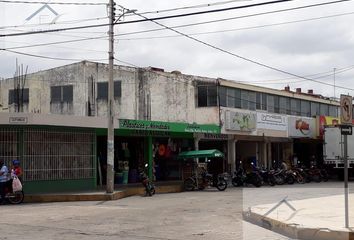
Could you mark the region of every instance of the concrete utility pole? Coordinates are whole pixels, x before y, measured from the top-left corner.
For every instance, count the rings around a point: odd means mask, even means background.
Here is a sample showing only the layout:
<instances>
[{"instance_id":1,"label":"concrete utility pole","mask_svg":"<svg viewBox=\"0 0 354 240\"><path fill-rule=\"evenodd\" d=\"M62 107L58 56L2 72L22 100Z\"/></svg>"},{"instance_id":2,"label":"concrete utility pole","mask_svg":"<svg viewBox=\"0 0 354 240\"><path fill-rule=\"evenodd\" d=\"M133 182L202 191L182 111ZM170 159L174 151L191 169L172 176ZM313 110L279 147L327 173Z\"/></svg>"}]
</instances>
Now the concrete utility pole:
<instances>
[{"instance_id":1,"label":"concrete utility pole","mask_svg":"<svg viewBox=\"0 0 354 240\"><path fill-rule=\"evenodd\" d=\"M115 10L115 6L114 0L109 0L109 33L108 31L109 39L109 68L108 91L108 107L107 112L108 110L107 118L108 116L107 151L107 172L106 193L113 193L114 189L114 94L113 70L114 52L114 26Z\"/></svg>"}]
</instances>

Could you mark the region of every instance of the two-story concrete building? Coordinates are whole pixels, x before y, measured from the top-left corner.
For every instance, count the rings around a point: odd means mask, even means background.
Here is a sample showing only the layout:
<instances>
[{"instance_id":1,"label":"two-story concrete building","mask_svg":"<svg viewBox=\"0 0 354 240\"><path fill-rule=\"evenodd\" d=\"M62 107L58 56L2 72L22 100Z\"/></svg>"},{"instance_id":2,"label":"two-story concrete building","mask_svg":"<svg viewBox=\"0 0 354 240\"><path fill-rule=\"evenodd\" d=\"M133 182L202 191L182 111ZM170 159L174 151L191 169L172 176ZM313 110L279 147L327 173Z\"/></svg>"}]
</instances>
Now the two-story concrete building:
<instances>
[{"instance_id":1,"label":"two-story concrete building","mask_svg":"<svg viewBox=\"0 0 354 240\"><path fill-rule=\"evenodd\" d=\"M321 159L321 141L318 137L318 122L315 116L338 116L338 103L315 94L311 91L303 94L299 88L293 93L290 89L278 90L237 83L228 80L186 75L176 71L170 73L158 68L137 68L121 66L114 66L114 112L117 122L115 126L115 167L118 174L117 181L122 182L122 172L128 173L123 182L137 182L137 168L145 161L154 163L156 180L182 179L183 175L183 166L176 156L181 150L217 148L225 153L225 160L212 165L220 171L235 169L240 162L251 161L264 166L277 166L281 160L290 160L295 152L304 163L312 154ZM73 64L29 74L23 87L15 83L13 78L0 81L0 112L5 112L2 117L12 119L21 110L30 117L40 115L49 121L45 125L58 126L50 123L50 119L58 115L66 115L64 130L71 127L77 128L76 124L70 125L70 117L81 117L82 124L79 128L84 131L86 119L98 118L101 123L107 114L108 64L83 61ZM90 133L94 135L95 156L99 158L99 164L95 164L94 175L103 180L106 154L106 136L105 123L101 126L88 126ZM25 160L25 150L32 140L25 140L20 137L16 156L12 156L7 146L7 139L0 143L0 156L9 159L20 156ZM39 166L44 172L46 167L53 168L50 162L65 158L65 145L58 143L57 147L64 150L55 152L53 156L40 160L46 162ZM0 122L0 136L8 131L9 127L28 125L42 127L33 122L29 123L18 121L11 122L7 119ZM62 169L64 165L55 165L55 169ZM81 154L73 153L72 159ZM25 170L25 178L31 174ZM43 131L49 134L53 129ZM39 140L45 142L46 137Z\"/></svg>"}]
</instances>

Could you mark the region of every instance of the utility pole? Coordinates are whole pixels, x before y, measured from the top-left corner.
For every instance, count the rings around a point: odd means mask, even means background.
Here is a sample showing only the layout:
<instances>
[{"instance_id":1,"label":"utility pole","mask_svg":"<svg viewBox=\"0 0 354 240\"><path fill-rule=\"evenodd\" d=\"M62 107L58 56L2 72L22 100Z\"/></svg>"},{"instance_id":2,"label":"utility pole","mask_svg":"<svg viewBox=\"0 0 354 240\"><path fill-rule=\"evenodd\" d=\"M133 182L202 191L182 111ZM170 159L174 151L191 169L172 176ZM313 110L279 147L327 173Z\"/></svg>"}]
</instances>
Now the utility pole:
<instances>
[{"instance_id":1,"label":"utility pole","mask_svg":"<svg viewBox=\"0 0 354 240\"><path fill-rule=\"evenodd\" d=\"M334 68L333 71L333 76L334 86L333 84L334 90L333 88L334 92L334 101L336 98L336 91L335 90L336 78L335 73L336 75L336 68Z\"/></svg>"},{"instance_id":2,"label":"utility pole","mask_svg":"<svg viewBox=\"0 0 354 240\"><path fill-rule=\"evenodd\" d=\"M107 115L108 119L107 148L107 172L106 193L113 193L114 189L114 94L113 70L114 52L114 28L115 10L115 6L114 0L109 0L109 33L108 31L109 39L109 68L108 91L108 99L107 103L108 105L107 111L108 111Z\"/></svg>"}]
</instances>

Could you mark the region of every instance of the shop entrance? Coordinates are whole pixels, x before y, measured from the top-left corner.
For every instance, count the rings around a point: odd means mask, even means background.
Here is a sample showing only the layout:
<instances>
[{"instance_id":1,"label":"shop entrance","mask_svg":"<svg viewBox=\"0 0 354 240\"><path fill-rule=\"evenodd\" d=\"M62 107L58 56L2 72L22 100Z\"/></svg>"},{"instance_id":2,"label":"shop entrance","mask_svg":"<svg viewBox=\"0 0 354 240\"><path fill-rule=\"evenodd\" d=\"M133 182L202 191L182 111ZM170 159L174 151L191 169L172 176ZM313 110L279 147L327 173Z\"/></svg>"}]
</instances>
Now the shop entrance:
<instances>
[{"instance_id":1,"label":"shop entrance","mask_svg":"<svg viewBox=\"0 0 354 240\"><path fill-rule=\"evenodd\" d=\"M144 138L138 137L115 137L114 144L115 153L114 160L115 184L120 184L135 183L139 181L138 170L139 166L143 166L145 162L144 153ZM107 136L98 136L97 139L97 151L98 161L97 168L98 184L106 185L107 161Z\"/></svg>"},{"instance_id":2,"label":"shop entrance","mask_svg":"<svg viewBox=\"0 0 354 240\"><path fill-rule=\"evenodd\" d=\"M304 139L294 139L294 155L297 156L300 165L305 165L303 166L309 167L311 166L311 162L313 162L319 166L323 166L323 145L322 140Z\"/></svg>"},{"instance_id":3,"label":"shop entrance","mask_svg":"<svg viewBox=\"0 0 354 240\"><path fill-rule=\"evenodd\" d=\"M258 142L238 140L236 144L236 166L237 168L241 167L244 169L249 169L252 163L253 163L255 167L259 165L257 161L257 143Z\"/></svg>"},{"instance_id":4,"label":"shop entrance","mask_svg":"<svg viewBox=\"0 0 354 240\"><path fill-rule=\"evenodd\" d=\"M223 153L224 154L224 158L212 158L208 164L208 172L212 174L220 174L226 171L228 171L227 166L228 166L227 161L227 141L219 141L215 140L211 141L205 141L201 140L200 142L199 140L199 150L205 150L216 149Z\"/></svg>"}]
</instances>

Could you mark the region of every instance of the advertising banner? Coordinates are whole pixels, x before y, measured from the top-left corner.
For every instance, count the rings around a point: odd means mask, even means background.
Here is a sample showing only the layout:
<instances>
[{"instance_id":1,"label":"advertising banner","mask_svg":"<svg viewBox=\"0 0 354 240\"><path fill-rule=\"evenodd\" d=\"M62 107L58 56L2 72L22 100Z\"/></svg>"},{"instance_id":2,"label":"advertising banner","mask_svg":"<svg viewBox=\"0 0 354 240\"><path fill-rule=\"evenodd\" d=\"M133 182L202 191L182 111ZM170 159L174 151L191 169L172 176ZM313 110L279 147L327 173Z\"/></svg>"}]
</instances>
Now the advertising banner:
<instances>
[{"instance_id":1,"label":"advertising banner","mask_svg":"<svg viewBox=\"0 0 354 240\"><path fill-rule=\"evenodd\" d=\"M155 121L139 120L119 119L119 129L137 130L148 131L154 131L175 132L198 133L211 133L216 134L220 133L220 127L216 125L210 124L199 124L179 123L167 122Z\"/></svg>"},{"instance_id":2,"label":"advertising banner","mask_svg":"<svg viewBox=\"0 0 354 240\"><path fill-rule=\"evenodd\" d=\"M248 132L256 130L256 113L250 113L231 111L226 111L225 114L226 114L225 119L225 128L226 130L239 131L246 131Z\"/></svg>"},{"instance_id":3,"label":"advertising banner","mask_svg":"<svg viewBox=\"0 0 354 240\"><path fill-rule=\"evenodd\" d=\"M276 114L264 113L257 112L257 129L277 130L278 131L287 131L288 127L288 120L287 116L283 115Z\"/></svg>"},{"instance_id":4,"label":"advertising banner","mask_svg":"<svg viewBox=\"0 0 354 240\"><path fill-rule=\"evenodd\" d=\"M288 134L289 132L289 137L308 138L315 138L316 136L316 121L314 118L302 117L289 117L289 129Z\"/></svg>"},{"instance_id":5,"label":"advertising banner","mask_svg":"<svg viewBox=\"0 0 354 240\"><path fill-rule=\"evenodd\" d=\"M317 117L318 129L319 130L318 135L319 137L323 137L325 128L325 126L335 126L340 124L340 118L324 116L319 116Z\"/></svg>"}]
</instances>

